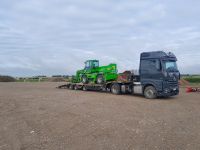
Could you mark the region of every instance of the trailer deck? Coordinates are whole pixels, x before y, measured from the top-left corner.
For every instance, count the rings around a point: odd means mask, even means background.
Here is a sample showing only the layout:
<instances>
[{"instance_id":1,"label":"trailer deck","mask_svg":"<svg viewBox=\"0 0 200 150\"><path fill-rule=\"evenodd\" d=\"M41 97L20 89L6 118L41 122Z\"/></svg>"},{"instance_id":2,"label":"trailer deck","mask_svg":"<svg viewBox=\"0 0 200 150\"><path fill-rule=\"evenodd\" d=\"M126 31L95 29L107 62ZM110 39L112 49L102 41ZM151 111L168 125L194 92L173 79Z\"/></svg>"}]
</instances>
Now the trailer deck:
<instances>
[{"instance_id":1,"label":"trailer deck","mask_svg":"<svg viewBox=\"0 0 200 150\"><path fill-rule=\"evenodd\" d=\"M133 93L134 89L133 87L141 84L138 83L140 82L131 82L111 81L112 82L108 82L101 84L97 84L91 83L87 84L81 83L70 83L70 82L63 85L58 86L57 88L62 89L79 90L88 91L86 90L97 91L101 91L110 92L117 95L122 93L125 94L129 94ZM140 94L139 92L138 94Z\"/></svg>"}]
</instances>

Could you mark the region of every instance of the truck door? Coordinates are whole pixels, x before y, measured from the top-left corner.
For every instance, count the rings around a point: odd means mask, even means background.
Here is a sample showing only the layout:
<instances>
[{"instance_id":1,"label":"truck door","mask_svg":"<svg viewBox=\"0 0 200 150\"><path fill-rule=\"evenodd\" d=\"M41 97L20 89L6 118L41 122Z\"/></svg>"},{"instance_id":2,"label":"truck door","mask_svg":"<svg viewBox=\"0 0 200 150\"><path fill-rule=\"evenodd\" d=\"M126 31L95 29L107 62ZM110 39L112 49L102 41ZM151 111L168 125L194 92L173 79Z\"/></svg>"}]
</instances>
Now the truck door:
<instances>
[{"instance_id":1,"label":"truck door","mask_svg":"<svg viewBox=\"0 0 200 150\"><path fill-rule=\"evenodd\" d=\"M144 86L148 84L152 84L157 90L157 91L161 91L162 89L163 74L162 73L161 61L158 59L142 59L140 63L140 80L142 85Z\"/></svg>"}]
</instances>

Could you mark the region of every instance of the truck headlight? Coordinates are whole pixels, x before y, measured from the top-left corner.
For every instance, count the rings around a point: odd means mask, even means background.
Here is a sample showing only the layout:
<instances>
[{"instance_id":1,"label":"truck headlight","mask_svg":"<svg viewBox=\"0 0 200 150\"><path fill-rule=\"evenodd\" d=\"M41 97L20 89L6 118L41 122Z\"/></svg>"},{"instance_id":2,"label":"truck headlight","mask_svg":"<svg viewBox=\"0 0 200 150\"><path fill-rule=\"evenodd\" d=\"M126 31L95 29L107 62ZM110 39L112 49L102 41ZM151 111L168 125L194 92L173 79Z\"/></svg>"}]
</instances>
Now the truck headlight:
<instances>
[{"instance_id":1,"label":"truck headlight","mask_svg":"<svg viewBox=\"0 0 200 150\"><path fill-rule=\"evenodd\" d=\"M164 72L164 76L167 77L168 75L168 73L166 72Z\"/></svg>"},{"instance_id":2,"label":"truck headlight","mask_svg":"<svg viewBox=\"0 0 200 150\"><path fill-rule=\"evenodd\" d=\"M174 73L169 73L169 76L172 77L174 76Z\"/></svg>"},{"instance_id":3,"label":"truck headlight","mask_svg":"<svg viewBox=\"0 0 200 150\"><path fill-rule=\"evenodd\" d=\"M171 91L167 88L165 88L164 91L164 93L169 93Z\"/></svg>"}]
</instances>

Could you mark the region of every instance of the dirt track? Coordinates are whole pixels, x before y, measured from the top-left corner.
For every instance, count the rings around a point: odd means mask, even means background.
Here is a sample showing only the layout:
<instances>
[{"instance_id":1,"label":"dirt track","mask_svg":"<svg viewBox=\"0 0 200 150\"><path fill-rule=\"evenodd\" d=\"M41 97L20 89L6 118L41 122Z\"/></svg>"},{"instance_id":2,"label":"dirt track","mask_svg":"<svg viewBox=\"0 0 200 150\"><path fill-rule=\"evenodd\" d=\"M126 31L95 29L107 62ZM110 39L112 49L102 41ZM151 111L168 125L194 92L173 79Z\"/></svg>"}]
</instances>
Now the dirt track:
<instances>
[{"instance_id":1,"label":"dirt track","mask_svg":"<svg viewBox=\"0 0 200 150\"><path fill-rule=\"evenodd\" d=\"M0 150L34 150L38 149L55 150L141 150L145 149L160 150L181 150L185 149L192 150L200 150L200 93L187 94L182 90L180 95L174 98L158 100L148 100L142 97L138 96L118 95L120 96L105 93L91 92L75 91L55 89L60 83L0 83Z\"/></svg>"}]
</instances>

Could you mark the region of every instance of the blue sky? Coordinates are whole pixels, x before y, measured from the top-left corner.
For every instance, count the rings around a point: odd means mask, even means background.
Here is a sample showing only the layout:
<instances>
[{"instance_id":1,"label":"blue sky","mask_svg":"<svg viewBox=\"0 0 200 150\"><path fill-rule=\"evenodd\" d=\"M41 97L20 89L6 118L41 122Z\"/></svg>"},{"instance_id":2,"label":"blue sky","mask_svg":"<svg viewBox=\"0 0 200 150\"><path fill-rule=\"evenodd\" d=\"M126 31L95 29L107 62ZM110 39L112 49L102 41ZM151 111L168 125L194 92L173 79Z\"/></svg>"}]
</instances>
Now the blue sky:
<instances>
[{"instance_id":1,"label":"blue sky","mask_svg":"<svg viewBox=\"0 0 200 150\"><path fill-rule=\"evenodd\" d=\"M169 0L165 1L161 0L76 0L0 0L0 74L6 74L16 76L22 76L64 74L74 74L76 70L83 67L83 62L88 59L99 59L101 64L104 65L113 62L118 64L119 71L134 69L138 69L140 52L149 51L162 50L174 52L178 59L178 64L179 68L182 73L200 73L200 0Z\"/></svg>"}]
</instances>

